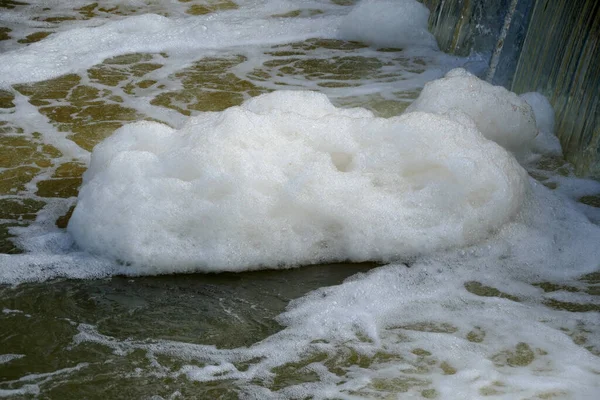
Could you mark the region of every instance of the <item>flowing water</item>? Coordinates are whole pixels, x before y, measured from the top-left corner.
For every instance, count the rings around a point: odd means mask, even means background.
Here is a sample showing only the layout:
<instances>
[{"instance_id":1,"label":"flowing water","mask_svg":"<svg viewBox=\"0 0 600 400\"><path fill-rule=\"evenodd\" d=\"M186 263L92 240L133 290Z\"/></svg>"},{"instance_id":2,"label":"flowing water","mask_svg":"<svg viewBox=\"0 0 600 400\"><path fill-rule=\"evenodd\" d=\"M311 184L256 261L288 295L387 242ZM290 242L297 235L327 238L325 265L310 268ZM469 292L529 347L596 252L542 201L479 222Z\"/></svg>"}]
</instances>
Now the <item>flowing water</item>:
<instances>
[{"instance_id":1,"label":"flowing water","mask_svg":"<svg viewBox=\"0 0 600 400\"><path fill-rule=\"evenodd\" d=\"M19 398L386 399L401 398L476 399L597 399L600 395L600 183L576 178L556 147L550 113L536 94L520 98L491 88L465 72L455 71L422 92L424 84L460 66L480 75L480 57L457 58L439 52L426 29L427 11L414 1L293 0L48 1L0 1L0 310L0 397ZM518 117L529 102L538 120ZM280 90L313 90L328 97L284 91Z\"/></svg>"}]
</instances>

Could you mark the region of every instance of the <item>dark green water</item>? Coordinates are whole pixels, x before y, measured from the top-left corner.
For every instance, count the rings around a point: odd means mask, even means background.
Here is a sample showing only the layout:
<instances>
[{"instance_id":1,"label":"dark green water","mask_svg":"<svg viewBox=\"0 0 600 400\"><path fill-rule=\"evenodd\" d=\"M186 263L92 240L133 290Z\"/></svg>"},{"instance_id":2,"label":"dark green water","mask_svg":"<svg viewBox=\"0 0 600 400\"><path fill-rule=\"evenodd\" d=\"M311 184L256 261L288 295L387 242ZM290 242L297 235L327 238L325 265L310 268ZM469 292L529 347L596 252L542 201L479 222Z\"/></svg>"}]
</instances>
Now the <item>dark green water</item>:
<instances>
[{"instance_id":1,"label":"dark green water","mask_svg":"<svg viewBox=\"0 0 600 400\"><path fill-rule=\"evenodd\" d=\"M249 346L280 330L280 325L273 319L283 311L290 301L322 286L340 284L346 277L375 267L369 264L337 264L279 271L264 271L234 274L227 273L208 275L200 274L135 278L117 277L102 280L58 281L51 284L24 284L14 288L4 286L0 291L0 346L3 354L23 354L22 358L0 365L0 390L23 388L29 383L39 384L43 391L42 398L72 399L145 398L155 395L169 396L177 389L190 398L237 398L237 392L226 382L197 384L182 378L159 377L150 380L146 373L154 367L143 351L135 351L124 356L114 353L112 348L93 343L74 344L74 338L80 331L81 324L94 326L99 333L123 341L128 339L147 342L162 340L198 344L214 345L220 348L233 348ZM165 357L158 362L168 370L176 371L183 359ZM44 375L79 366L79 370L64 373L64 379L53 378L46 384ZM135 376L136 366L146 372L140 377ZM163 375L163 368L155 368L157 374Z\"/></svg>"}]
</instances>

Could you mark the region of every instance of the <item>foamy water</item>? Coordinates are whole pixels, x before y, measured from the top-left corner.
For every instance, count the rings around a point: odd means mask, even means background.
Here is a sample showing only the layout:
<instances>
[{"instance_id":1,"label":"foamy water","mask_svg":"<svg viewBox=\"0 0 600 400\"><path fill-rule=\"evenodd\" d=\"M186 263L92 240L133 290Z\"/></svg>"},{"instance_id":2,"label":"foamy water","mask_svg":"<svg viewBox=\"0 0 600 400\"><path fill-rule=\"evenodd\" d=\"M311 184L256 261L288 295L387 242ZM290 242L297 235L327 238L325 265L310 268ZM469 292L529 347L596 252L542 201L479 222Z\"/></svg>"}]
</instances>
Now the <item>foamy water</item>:
<instances>
[{"instance_id":1,"label":"foamy water","mask_svg":"<svg viewBox=\"0 0 600 400\"><path fill-rule=\"evenodd\" d=\"M554 114L547 100L536 92L519 96L473 76L481 70L480 58L460 59L440 53L426 27L428 9L414 1L216 1L166 2L145 1L84 3L44 2L3 9L0 21L6 39L0 42L1 225L0 298L7 335L0 337L0 397L38 395L60 398L70 386L82 397L103 397L126 393L135 398L281 398L596 399L600 394L599 211L600 183L574 178L554 133ZM281 269L338 262L374 262L383 265L352 276L307 283L285 271L226 278L173 276L158 297L147 275ZM207 280L209 289L194 286L194 279ZM57 337L55 344L46 341L47 330ZM328 266L315 266L308 271L330 271Z\"/></svg>"}]
</instances>

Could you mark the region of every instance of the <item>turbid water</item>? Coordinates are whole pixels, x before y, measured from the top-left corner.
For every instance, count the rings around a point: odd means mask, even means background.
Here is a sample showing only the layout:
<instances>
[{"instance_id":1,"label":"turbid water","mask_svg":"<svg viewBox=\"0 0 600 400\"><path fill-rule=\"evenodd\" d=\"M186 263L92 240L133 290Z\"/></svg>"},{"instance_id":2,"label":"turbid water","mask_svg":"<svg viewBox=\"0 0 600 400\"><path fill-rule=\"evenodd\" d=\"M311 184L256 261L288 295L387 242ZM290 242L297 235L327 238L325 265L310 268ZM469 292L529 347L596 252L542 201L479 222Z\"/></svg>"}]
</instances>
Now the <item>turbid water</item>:
<instances>
[{"instance_id":1,"label":"turbid water","mask_svg":"<svg viewBox=\"0 0 600 400\"><path fill-rule=\"evenodd\" d=\"M553 113L543 97L531 93L520 98L458 69L422 89L457 66L481 74L481 57L457 58L440 53L426 29L427 11L415 1L276 0L244 1L215 0L62 2L0 1L0 252L0 397L19 398L385 399L398 398L477 399L597 399L600 395L600 183L576 178L561 156L553 131Z\"/></svg>"}]
</instances>

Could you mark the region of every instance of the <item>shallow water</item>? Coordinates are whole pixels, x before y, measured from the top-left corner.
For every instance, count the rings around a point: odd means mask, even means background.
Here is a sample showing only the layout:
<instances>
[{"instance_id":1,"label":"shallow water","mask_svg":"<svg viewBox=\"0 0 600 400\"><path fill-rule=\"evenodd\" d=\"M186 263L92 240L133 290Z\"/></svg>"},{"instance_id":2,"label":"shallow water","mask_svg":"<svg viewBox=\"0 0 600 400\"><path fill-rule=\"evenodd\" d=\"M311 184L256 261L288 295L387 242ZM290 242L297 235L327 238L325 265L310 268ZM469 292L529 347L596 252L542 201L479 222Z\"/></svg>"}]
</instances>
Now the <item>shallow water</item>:
<instances>
[{"instance_id":1,"label":"shallow water","mask_svg":"<svg viewBox=\"0 0 600 400\"><path fill-rule=\"evenodd\" d=\"M596 399L600 393L600 323L598 230L600 184L574 178L571 167L554 154L525 161L532 189L522 212L481 242L468 247L410 257L381 268L373 264L318 265L289 270L231 273L124 277L133 273L125 265L79 250L65 231L94 146L126 123L144 120L159 121L179 130L189 117L205 111L221 111L258 95L281 89L320 90L338 107L366 107L382 118L400 114L419 94L425 83L460 65L478 73L480 58L460 59L437 52L423 39L413 46L390 46L389 32L382 28L381 47L360 32L349 37L367 40L369 44L346 40L338 27L355 7L355 1L131 1L123 2L0 1L0 252L0 398L387 398Z\"/></svg>"},{"instance_id":2,"label":"shallow water","mask_svg":"<svg viewBox=\"0 0 600 400\"><path fill-rule=\"evenodd\" d=\"M209 275L187 275L129 278L116 277L98 280L64 280L46 284L24 284L15 289L4 288L0 296L3 353L27 355L0 365L3 389L27 388L27 384L41 386L43 397L60 398L117 398L125 394L132 398L148 398L154 395L169 395L178 390L186 397L210 397L217 394L235 393L227 383L204 387L176 377L162 376L168 369L181 367L183 361L176 356L159 356L161 367L150 361L140 352L114 354L111 348L91 343L73 344L73 337L85 330L97 331L118 341L172 341L184 343L212 345L225 349L248 346L282 329L274 319L290 301L324 285L337 284L349 275L368 270L372 265L340 265L316 266L284 271ZM58 382L46 382L47 376L30 376L32 371L40 375L66 370ZM146 371L137 377L134 368L141 368ZM162 375L152 380L145 373ZM81 370L69 371L74 364L80 366Z\"/></svg>"}]
</instances>

